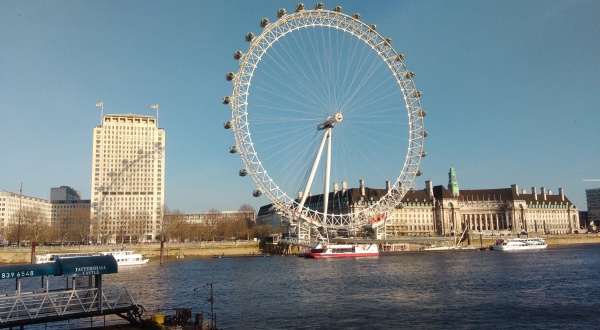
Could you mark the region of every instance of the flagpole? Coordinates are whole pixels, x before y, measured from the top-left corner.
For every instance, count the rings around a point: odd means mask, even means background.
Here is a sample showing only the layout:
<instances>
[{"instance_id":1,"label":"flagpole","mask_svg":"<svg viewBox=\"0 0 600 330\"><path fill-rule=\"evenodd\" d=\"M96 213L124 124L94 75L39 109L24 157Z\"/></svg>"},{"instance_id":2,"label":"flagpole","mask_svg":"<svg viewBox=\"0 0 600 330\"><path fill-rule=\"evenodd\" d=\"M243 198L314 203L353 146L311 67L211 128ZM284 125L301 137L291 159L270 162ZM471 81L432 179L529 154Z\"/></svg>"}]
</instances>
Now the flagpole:
<instances>
[{"instance_id":1,"label":"flagpole","mask_svg":"<svg viewBox=\"0 0 600 330\"><path fill-rule=\"evenodd\" d=\"M103 109L103 101L102 101L98 103L96 103L97 108L98 107L101 107L101 127L102 125Z\"/></svg>"},{"instance_id":2,"label":"flagpole","mask_svg":"<svg viewBox=\"0 0 600 330\"><path fill-rule=\"evenodd\" d=\"M157 104L155 104L151 106L152 109L156 109L157 114L156 119L156 125L158 128L158 121L159 109L159 105Z\"/></svg>"}]
</instances>

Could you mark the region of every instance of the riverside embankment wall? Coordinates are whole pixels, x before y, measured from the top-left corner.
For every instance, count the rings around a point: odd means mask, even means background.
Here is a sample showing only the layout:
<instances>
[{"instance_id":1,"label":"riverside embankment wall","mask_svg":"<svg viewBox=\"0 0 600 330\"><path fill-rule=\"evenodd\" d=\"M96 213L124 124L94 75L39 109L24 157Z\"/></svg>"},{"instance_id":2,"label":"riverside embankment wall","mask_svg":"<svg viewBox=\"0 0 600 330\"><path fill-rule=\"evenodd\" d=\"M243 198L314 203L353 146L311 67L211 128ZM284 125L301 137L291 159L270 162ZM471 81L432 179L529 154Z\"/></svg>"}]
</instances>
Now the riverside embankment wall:
<instances>
[{"instance_id":1,"label":"riverside embankment wall","mask_svg":"<svg viewBox=\"0 0 600 330\"><path fill-rule=\"evenodd\" d=\"M164 248L164 257L169 258L176 258L177 256L210 257L214 255L234 255L259 253L258 242L249 241L251 242L218 242L184 243L179 244L173 243L165 243ZM80 246L58 247L52 247L40 246L36 247L36 254L57 253L71 253L94 252L113 250L120 250L124 247L120 245L82 245ZM564 235L558 236L550 235L541 237L545 238L549 246L558 245L581 244L600 244L600 235L596 234L583 234L579 235ZM6 248L0 248L0 264L17 263L29 263L31 260L31 248ZM142 254L145 258L156 258L160 257L160 244L124 244L125 250L132 250ZM496 238L487 237L482 239L482 245L486 246L493 245ZM477 246L481 243L479 238L474 238L470 243ZM274 251L277 253L283 253L280 251ZM465 245L466 241L461 244Z\"/></svg>"},{"instance_id":2,"label":"riverside embankment wall","mask_svg":"<svg viewBox=\"0 0 600 330\"><path fill-rule=\"evenodd\" d=\"M175 258L178 256L184 256L209 257L213 255L224 255L259 253L258 242L224 242L180 243L164 243L164 257L169 258ZM97 252L113 250L132 250L137 253L141 253L145 258L156 258L160 257L160 244L126 244L122 245L87 245L60 247L36 246L36 255L51 253L76 253ZM29 263L31 260L31 247L25 248L0 248L0 264L15 263Z\"/></svg>"}]
</instances>

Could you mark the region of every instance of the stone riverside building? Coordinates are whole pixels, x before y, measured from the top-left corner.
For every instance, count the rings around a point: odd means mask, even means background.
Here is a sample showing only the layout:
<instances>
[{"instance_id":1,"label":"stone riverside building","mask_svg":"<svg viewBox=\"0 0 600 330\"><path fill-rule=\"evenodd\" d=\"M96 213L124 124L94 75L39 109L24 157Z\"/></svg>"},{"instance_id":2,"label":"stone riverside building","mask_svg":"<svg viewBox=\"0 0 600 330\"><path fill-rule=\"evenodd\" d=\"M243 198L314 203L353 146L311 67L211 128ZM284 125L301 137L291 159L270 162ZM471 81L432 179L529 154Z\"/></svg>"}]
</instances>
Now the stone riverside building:
<instances>
[{"instance_id":1,"label":"stone riverside building","mask_svg":"<svg viewBox=\"0 0 600 330\"><path fill-rule=\"evenodd\" d=\"M520 190L516 184L508 188L460 190L456 178L455 170L450 168L448 186L433 186L431 181L425 181L425 189L408 191L400 206L396 206L388 220L373 229L378 238L390 238L404 236L429 236L440 235L444 236L461 235L466 231L471 235L516 235L523 232L539 234L563 234L579 232L579 211L564 194L563 189L559 188L556 196L549 190L532 187L529 193L525 190ZM355 209L377 201L379 196L383 196L387 190L364 187L362 180L359 188L343 189L330 197L330 211L337 207ZM257 218L259 224L269 223L278 226L282 221L272 209L272 205L267 205L260 208ZM317 205L322 196L315 195L309 198L311 205ZM336 205L336 201L343 201Z\"/></svg>"}]
</instances>

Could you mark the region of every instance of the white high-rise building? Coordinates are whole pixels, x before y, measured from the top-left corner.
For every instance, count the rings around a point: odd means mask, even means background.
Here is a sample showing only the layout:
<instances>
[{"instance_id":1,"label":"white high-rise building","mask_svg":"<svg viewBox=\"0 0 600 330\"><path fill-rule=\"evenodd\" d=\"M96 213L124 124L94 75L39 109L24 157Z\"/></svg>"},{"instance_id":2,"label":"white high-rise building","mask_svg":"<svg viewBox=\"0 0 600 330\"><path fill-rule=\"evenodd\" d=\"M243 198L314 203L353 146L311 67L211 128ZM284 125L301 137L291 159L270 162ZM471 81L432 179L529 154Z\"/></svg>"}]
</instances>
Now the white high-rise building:
<instances>
[{"instance_id":1,"label":"white high-rise building","mask_svg":"<svg viewBox=\"0 0 600 330\"><path fill-rule=\"evenodd\" d=\"M165 131L157 126L157 118L131 114L115 115L104 115L101 126L94 127L91 196L92 209L91 214L91 231L95 241L107 243L122 243L154 241L160 239L160 232L164 200L165 146Z\"/></svg>"}]
</instances>

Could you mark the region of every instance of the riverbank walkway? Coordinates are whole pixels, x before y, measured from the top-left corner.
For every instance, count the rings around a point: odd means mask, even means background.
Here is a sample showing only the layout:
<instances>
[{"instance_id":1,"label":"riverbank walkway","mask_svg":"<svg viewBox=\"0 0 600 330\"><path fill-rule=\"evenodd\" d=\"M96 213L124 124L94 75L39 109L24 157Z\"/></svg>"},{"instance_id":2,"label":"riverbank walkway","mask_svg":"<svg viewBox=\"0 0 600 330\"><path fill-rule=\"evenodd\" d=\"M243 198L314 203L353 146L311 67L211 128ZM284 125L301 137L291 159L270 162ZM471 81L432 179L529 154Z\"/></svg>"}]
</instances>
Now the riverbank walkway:
<instances>
[{"instance_id":1,"label":"riverbank walkway","mask_svg":"<svg viewBox=\"0 0 600 330\"><path fill-rule=\"evenodd\" d=\"M15 291L7 293L0 292L0 328L24 327L26 325L46 323L97 316L116 314L132 323L140 321L143 308L137 304L126 287L105 286L101 275L119 272L115 257L109 256L63 258L53 262L42 264L25 264L0 266L0 280L15 280ZM42 288L36 291L22 292L21 287L23 280L36 280L42 282ZM62 276L68 279L66 288L50 289L50 276Z\"/></svg>"}]
</instances>

